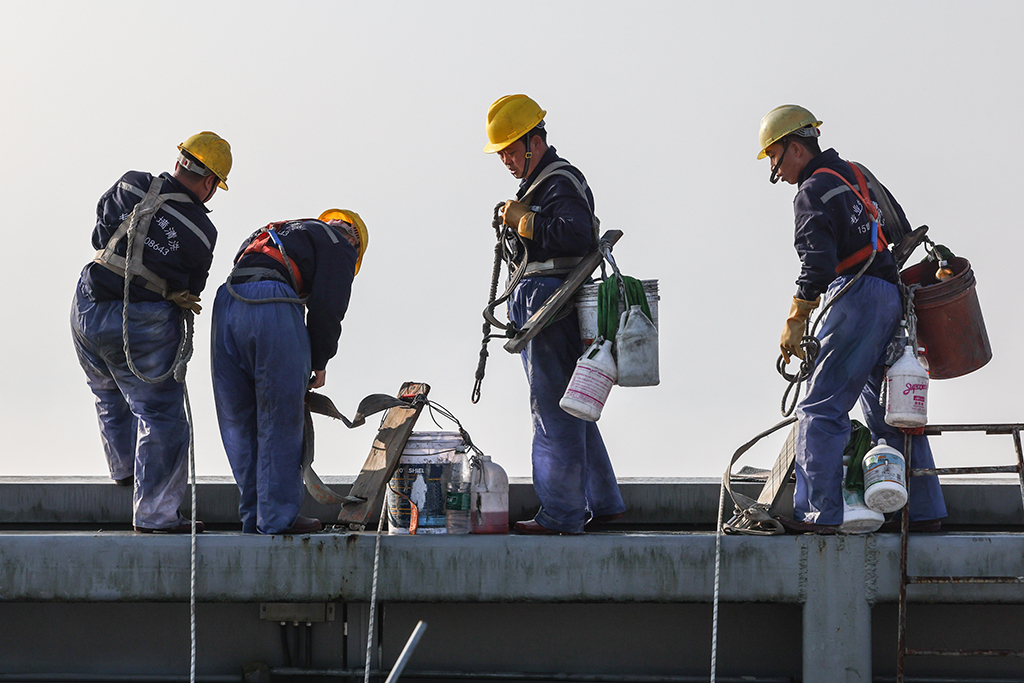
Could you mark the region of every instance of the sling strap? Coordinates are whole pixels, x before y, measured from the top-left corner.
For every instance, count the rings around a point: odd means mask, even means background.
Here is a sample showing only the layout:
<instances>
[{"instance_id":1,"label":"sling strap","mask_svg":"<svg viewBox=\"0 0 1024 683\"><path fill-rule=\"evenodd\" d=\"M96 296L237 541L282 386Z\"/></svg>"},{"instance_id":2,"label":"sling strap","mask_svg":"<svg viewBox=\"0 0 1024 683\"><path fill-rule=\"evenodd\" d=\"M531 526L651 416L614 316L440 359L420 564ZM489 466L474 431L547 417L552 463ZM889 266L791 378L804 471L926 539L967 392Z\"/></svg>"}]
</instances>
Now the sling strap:
<instances>
[{"instance_id":1,"label":"sling strap","mask_svg":"<svg viewBox=\"0 0 1024 683\"><path fill-rule=\"evenodd\" d=\"M210 241L200 228L171 207L165 206L165 202L170 201L193 203L192 199L184 193L160 193L165 178L155 176L146 192L124 181L118 183L118 188L143 198L133 207L132 211L121 223L104 248L96 252L94 262L123 277L132 277L141 278L144 287L166 299L170 294L166 280L144 265L142 255L148 239L148 233L154 215L161 210L171 215L195 233L207 247L211 248ZM133 252L140 255L129 265L124 257L116 254L116 246L126 235L133 221L135 222Z\"/></svg>"},{"instance_id":2,"label":"sling strap","mask_svg":"<svg viewBox=\"0 0 1024 683\"><path fill-rule=\"evenodd\" d=\"M828 168L820 168L811 174L827 173L840 179L860 200L874 223L879 224L881 216L880 212L871 200L870 195L865 177L858 166L847 162L857 181L860 191L835 170ZM839 274L846 271L867 259L874 249L870 243L838 263L835 273ZM889 245L879 225L877 244L873 251L884 251Z\"/></svg>"}]
</instances>

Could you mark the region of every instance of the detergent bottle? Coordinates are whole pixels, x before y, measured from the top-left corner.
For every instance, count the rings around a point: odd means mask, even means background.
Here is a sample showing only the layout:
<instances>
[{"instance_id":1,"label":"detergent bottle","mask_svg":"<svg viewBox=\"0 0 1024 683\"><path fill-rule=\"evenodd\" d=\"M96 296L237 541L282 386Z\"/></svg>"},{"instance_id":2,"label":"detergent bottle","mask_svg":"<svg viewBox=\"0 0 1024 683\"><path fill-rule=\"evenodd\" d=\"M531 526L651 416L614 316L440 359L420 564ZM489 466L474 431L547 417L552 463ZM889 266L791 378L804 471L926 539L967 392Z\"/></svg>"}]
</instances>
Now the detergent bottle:
<instances>
[{"instance_id":1,"label":"detergent bottle","mask_svg":"<svg viewBox=\"0 0 1024 683\"><path fill-rule=\"evenodd\" d=\"M617 378L617 367L611 351L612 343L599 336L577 362L576 367L565 392L559 404L564 411L583 420L594 422L600 418L604 405Z\"/></svg>"},{"instance_id":2,"label":"detergent bottle","mask_svg":"<svg viewBox=\"0 0 1024 683\"><path fill-rule=\"evenodd\" d=\"M471 534L504 534L509 532L509 486L508 477L504 470L487 455L482 455L472 469L470 504Z\"/></svg>"},{"instance_id":3,"label":"detergent bottle","mask_svg":"<svg viewBox=\"0 0 1024 683\"><path fill-rule=\"evenodd\" d=\"M887 400L885 422L892 426L904 428L920 427L927 424L927 394L929 383L929 375L915 354L914 347L908 344L904 348L903 354L895 364L887 370L885 380Z\"/></svg>"},{"instance_id":4,"label":"detergent bottle","mask_svg":"<svg viewBox=\"0 0 1024 683\"><path fill-rule=\"evenodd\" d=\"M864 501L869 508L881 513L890 513L900 509L906 504L908 497L906 486L906 466L904 456L895 449L887 445L885 439L879 439L877 445L865 454L863 459L864 479Z\"/></svg>"},{"instance_id":5,"label":"detergent bottle","mask_svg":"<svg viewBox=\"0 0 1024 683\"><path fill-rule=\"evenodd\" d=\"M617 384L624 387L655 386L660 383L658 336L658 331L653 322L643 313L641 305L637 304L622 313L615 339L615 347L617 355Z\"/></svg>"}]
</instances>

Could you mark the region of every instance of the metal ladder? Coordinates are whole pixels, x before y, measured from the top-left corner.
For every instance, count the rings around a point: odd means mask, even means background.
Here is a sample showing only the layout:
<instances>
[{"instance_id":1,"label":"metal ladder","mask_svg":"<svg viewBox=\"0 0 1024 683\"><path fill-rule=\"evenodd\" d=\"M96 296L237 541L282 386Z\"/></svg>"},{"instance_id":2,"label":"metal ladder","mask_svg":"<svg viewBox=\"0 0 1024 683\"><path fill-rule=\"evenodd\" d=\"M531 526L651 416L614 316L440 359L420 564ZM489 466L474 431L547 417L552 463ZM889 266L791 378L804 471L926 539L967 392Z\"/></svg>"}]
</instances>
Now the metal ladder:
<instances>
[{"instance_id":1,"label":"metal ladder","mask_svg":"<svg viewBox=\"0 0 1024 683\"><path fill-rule=\"evenodd\" d=\"M905 430L905 455L908 479L913 476L990 474L997 473L1017 473L1020 482L1022 501L1024 506L1024 459L1020 433L1024 428L1024 424L976 424L972 425L931 425L915 430ZM923 434L927 436L938 436L946 432L982 432L992 435L1012 435L1016 452L1017 465L911 469L911 448L912 434ZM897 683L904 683L905 657L914 655L931 656L983 656L1024 657L1024 650L1005 650L963 649L949 650L908 648L906 642L907 588L908 584L1024 584L1024 578L987 576L983 577L949 576L930 576L908 575L909 499L901 514L901 531L900 564Z\"/></svg>"}]
</instances>

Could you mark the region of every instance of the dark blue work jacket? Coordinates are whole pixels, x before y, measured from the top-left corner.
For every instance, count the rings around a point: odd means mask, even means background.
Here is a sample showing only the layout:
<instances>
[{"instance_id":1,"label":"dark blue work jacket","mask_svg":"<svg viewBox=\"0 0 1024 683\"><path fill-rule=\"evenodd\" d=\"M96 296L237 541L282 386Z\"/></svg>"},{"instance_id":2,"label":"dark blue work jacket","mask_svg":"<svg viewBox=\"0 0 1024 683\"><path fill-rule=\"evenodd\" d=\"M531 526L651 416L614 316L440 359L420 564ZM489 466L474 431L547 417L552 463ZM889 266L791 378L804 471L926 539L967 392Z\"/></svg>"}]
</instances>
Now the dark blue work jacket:
<instances>
[{"instance_id":1,"label":"dark blue work jacket","mask_svg":"<svg viewBox=\"0 0 1024 683\"><path fill-rule=\"evenodd\" d=\"M284 245L288 257L301 276L302 294L307 295L306 325L310 339L312 370L325 370L328 361L336 354L343 320L349 304L356 260L358 253L340 230L316 219L299 219L277 226L274 230ZM261 234L257 230L243 242L235 257L237 268L270 268L279 273L285 282L290 282L287 268L283 263L263 253L250 253L242 256L249 244Z\"/></svg>"},{"instance_id":2,"label":"dark blue work jacket","mask_svg":"<svg viewBox=\"0 0 1024 683\"><path fill-rule=\"evenodd\" d=\"M529 199L529 205L541 208L535 216L533 238L529 242L529 262L545 261L557 257L584 256L596 246L594 235L591 210L594 206L593 196L582 173L573 166L563 167L579 179L586 189L587 200L582 197L568 178L556 175L546 178ZM521 181L516 199L521 199L538 173L551 163L560 159L554 147L548 148L528 178Z\"/></svg>"},{"instance_id":3,"label":"dark blue work jacket","mask_svg":"<svg viewBox=\"0 0 1024 683\"><path fill-rule=\"evenodd\" d=\"M794 199L795 227L795 247L801 259L802 267L797 282L796 298L812 301L818 297L838 275L856 274L863 265L862 261L837 274L838 264L871 242L870 216L861 202L845 183L829 173L814 173L817 169L828 168L839 173L859 190L859 186L848 163L840 158L835 149L828 149L813 158L801 172L798 181L798 192ZM890 250L884 250L877 253L865 275L874 276L895 284L899 280L896 265ZM906 217L903 210L890 193L883 187L899 216L899 221L906 224ZM876 194L878 189L869 184L872 202L877 206ZM879 209L881 230L885 233L886 219Z\"/></svg>"},{"instance_id":4,"label":"dark blue work jacket","mask_svg":"<svg viewBox=\"0 0 1024 683\"><path fill-rule=\"evenodd\" d=\"M218 231L207 216L209 212L192 192L166 171L159 176L165 179L161 193L185 193L193 202L167 201L153 217L142 256L144 265L166 280L169 292L187 290L197 296L204 290L212 260ZM147 172L129 171L98 200L97 221L92 236L92 246L98 250L105 248L108 241L150 188L153 176ZM123 296L124 278L96 263L89 263L82 271L79 286L84 295L94 301L122 300ZM129 293L130 301L161 301L163 297L133 280ZM123 237L114 249L118 255L125 256L127 240ZM125 188L123 184L131 185L136 191Z\"/></svg>"}]
</instances>

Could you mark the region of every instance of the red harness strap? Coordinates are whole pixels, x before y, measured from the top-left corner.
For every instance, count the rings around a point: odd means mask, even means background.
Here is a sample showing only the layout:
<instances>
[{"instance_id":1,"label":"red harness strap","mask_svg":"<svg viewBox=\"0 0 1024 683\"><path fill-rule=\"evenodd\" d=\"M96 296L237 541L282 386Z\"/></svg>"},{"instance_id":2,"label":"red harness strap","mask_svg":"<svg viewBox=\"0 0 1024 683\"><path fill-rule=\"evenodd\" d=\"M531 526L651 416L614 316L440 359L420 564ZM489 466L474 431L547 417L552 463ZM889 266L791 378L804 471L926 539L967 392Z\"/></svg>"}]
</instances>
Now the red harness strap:
<instances>
[{"instance_id":1,"label":"red harness strap","mask_svg":"<svg viewBox=\"0 0 1024 683\"><path fill-rule=\"evenodd\" d=\"M250 243L240 256L239 259L247 254L256 253L263 254L272 258L283 265L288 268L284 255L271 240L269 230L273 229L289 221L276 222L268 225L266 230ZM302 276L297 264L290 257L288 260L291 264L291 269L295 278L295 283L299 290L298 294L302 295L303 285Z\"/></svg>"},{"instance_id":2,"label":"red harness strap","mask_svg":"<svg viewBox=\"0 0 1024 683\"><path fill-rule=\"evenodd\" d=\"M848 186L861 201L873 221L879 221L879 211L870 200L870 196L865 177L857 166L848 162L860 188L860 192L839 173L829 168L820 168L811 174L827 173L835 176ZM836 273L839 274L866 260L872 252L872 246L868 244L839 263L836 268ZM876 251L882 251L886 249L888 244L880 225Z\"/></svg>"}]
</instances>

